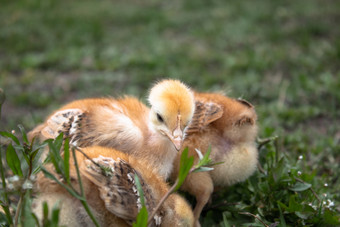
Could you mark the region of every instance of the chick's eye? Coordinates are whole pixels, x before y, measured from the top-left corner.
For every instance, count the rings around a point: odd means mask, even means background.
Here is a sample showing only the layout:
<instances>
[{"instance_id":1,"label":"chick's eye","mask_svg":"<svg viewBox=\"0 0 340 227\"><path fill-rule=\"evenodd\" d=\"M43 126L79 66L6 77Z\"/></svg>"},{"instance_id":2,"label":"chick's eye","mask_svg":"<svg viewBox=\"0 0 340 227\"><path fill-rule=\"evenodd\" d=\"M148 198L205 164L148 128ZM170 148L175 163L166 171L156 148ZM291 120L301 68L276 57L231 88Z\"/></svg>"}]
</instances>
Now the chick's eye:
<instances>
[{"instance_id":1,"label":"chick's eye","mask_svg":"<svg viewBox=\"0 0 340 227\"><path fill-rule=\"evenodd\" d=\"M157 118L159 122L163 123L164 121L164 120L161 115L157 113Z\"/></svg>"}]
</instances>

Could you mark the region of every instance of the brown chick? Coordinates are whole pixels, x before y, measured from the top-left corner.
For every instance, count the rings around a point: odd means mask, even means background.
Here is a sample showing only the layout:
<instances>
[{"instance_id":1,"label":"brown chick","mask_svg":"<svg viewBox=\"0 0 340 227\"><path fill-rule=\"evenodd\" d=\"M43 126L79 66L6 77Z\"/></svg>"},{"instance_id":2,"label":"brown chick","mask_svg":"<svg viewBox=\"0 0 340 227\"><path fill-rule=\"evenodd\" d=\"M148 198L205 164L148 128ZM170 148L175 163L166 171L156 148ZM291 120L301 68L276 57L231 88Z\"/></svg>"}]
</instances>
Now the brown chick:
<instances>
[{"instance_id":1,"label":"brown chick","mask_svg":"<svg viewBox=\"0 0 340 227\"><path fill-rule=\"evenodd\" d=\"M86 157L76 150L76 155L86 199L89 206L101 226L130 226L136 219L138 213L141 208L141 199L134 178L137 175L142 186L146 207L150 216L153 210L161 199L169 190L168 186L160 176L153 173L152 168L148 163L142 160L138 160L127 154L123 153L111 148L94 146L81 149L88 156ZM50 208L59 203L60 207L59 223L62 225L73 226L93 226L93 222L88 215L79 200L71 195L62 187L54 181L46 178L41 171L37 177L35 188L38 194L33 204L33 211L41 222L43 215L42 204L45 200ZM183 198L176 194L171 194L156 213L152 221L151 226L179 226L188 227L193 226L194 217L191 208ZM79 189L77 174L73 164L74 160L70 158L70 177L73 188ZM52 164L47 164L46 169L51 172L58 178L56 173ZM98 165L105 167L104 171Z\"/></svg>"},{"instance_id":2,"label":"brown chick","mask_svg":"<svg viewBox=\"0 0 340 227\"><path fill-rule=\"evenodd\" d=\"M40 136L41 139L55 138L62 131L65 135L71 138L71 143L80 147L96 145L111 147L131 155L139 159L147 160L157 173L167 179L172 169L172 164L177 152L182 146L184 131L193 116L195 106L193 94L187 86L177 80L163 80L155 85L151 90L148 99L151 106L151 110L134 97L128 97L117 99L109 98L87 99L75 101L66 105L48 117L44 124L38 126L30 132L29 137Z\"/></svg>"},{"instance_id":3,"label":"brown chick","mask_svg":"<svg viewBox=\"0 0 340 227\"><path fill-rule=\"evenodd\" d=\"M197 202L194 210L195 222L196 226L200 226L198 219L203 208L208 201L215 187L226 187L245 180L255 171L257 165L258 153L255 141L257 134L257 127L256 123L257 117L254 107L249 102L239 99L232 99L220 94L210 93L195 93L196 107L195 113L191 123L186 130L187 135L183 147L189 147L189 155L193 155L197 164L199 157L195 150L196 149L200 150L204 155L211 145L211 152L210 157L213 162L222 162L224 163L214 166L214 171L206 172L191 173L184 182L182 189L195 196ZM173 180L178 175L180 154L175 158L174 169L172 175Z\"/></svg>"}]
</instances>

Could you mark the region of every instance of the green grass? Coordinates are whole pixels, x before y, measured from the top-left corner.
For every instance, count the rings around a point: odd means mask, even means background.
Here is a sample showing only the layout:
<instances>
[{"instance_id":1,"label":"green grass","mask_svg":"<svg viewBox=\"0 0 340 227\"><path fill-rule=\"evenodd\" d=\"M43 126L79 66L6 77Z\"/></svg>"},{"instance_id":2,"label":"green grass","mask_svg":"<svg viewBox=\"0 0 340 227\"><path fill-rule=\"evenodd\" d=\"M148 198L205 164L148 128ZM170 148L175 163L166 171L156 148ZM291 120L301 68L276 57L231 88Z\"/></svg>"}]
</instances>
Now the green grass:
<instances>
[{"instance_id":1,"label":"green grass","mask_svg":"<svg viewBox=\"0 0 340 227\"><path fill-rule=\"evenodd\" d=\"M6 93L7 98L2 110L1 130L13 130L19 122L28 130L43 121L44 117L63 104L74 99L86 97L131 94L145 99L148 89L155 80L165 77L178 78L200 91L211 91L222 90L232 97L243 97L255 105L259 117L260 137L279 136L275 147L273 141L260 150L261 163L265 170L280 169L279 161L283 156L284 170L283 178L288 176L285 170L297 169L306 175L306 179L319 194L327 193L335 203L334 210L340 212L338 189L340 185L340 141L340 31L338 23L340 16L340 2L335 0L273 1L269 0L227 1L217 0L131 1L88 1L23 0L17 1L2 0L0 11L0 86ZM278 182L270 182L263 173L257 172L249 181L237 185L214 197L212 206L225 199L229 202L239 204L236 208L231 205L208 210L203 213L202 223L227 226L235 221L241 223L258 222L253 217L239 214L240 211L254 212L270 223L281 220L276 197L261 197L267 193L266 187L254 186L254 181L274 187L281 185L281 189L269 188L281 195L283 203L288 204L292 193ZM281 206L286 225L293 225L295 220L305 220ZM272 207L256 210L262 200ZM312 200L298 193L298 202ZM268 162L274 157L275 161L270 167ZM305 158L297 164L300 154Z\"/></svg>"}]
</instances>

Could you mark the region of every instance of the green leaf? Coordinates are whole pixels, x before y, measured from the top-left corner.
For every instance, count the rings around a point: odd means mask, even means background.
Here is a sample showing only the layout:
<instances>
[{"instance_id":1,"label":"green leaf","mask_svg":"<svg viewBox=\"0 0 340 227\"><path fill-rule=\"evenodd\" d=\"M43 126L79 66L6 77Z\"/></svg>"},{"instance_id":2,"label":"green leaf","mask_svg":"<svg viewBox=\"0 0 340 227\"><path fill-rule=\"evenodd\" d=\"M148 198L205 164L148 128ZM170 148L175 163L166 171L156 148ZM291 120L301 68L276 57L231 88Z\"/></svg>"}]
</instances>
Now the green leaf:
<instances>
[{"instance_id":1,"label":"green leaf","mask_svg":"<svg viewBox=\"0 0 340 227\"><path fill-rule=\"evenodd\" d=\"M198 168L193 171L194 172L205 172L215 170L213 169L215 168L202 166Z\"/></svg>"},{"instance_id":2,"label":"green leaf","mask_svg":"<svg viewBox=\"0 0 340 227\"><path fill-rule=\"evenodd\" d=\"M12 145L13 144L9 144L7 148L6 154L6 158L8 166L10 167L14 174L19 176L22 177L23 177L23 174L21 168L21 164L17 154Z\"/></svg>"},{"instance_id":3,"label":"green leaf","mask_svg":"<svg viewBox=\"0 0 340 227\"><path fill-rule=\"evenodd\" d=\"M19 130L20 129L22 136L23 139L25 143L29 144L28 137L27 139L27 134L24 128L20 123L18 126Z\"/></svg>"},{"instance_id":4,"label":"green leaf","mask_svg":"<svg viewBox=\"0 0 340 227\"><path fill-rule=\"evenodd\" d=\"M48 209L48 205L46 201L44 201L43 204L43 217L42 226L49 226L49 219L48 215L49 211Z\"/></svg>"},{"instance_id":5,"label":"green leaf","mask_svg":"<svg viewBox=\"0 0 340 227\"><path fill-rule=\"evenodd\" d=\"M9 226L13 224L12 217L9 209L10 203L10 199L9 201L8 195L6 191L5 190L2 194L1 192L1 207L2 209L5 213L7 222ZM5 176L5 171L2 160L3 160L2 151L2 147L0 144L0 169L1 183L2 189L6 189L7 188Z\"/></svg>"},{"instance_id":6,"label":"green leaf","mask_svg":"<svg viewBox=\"0 0 340 227\"><path fill-rule=\"evenodd\" d=\"M139 178L136 173L134 176L135 183L137 187L138 192L139 192L141 203L142 206L145 206L144 194Z\"/></svg>"},{"instance_id":7,"label":"green leaf","mask_svg":"<svg viewBox=\"0 0 340 227\"><path fill-rule=\"evenodd\" d=\"M323 222L327 225L334 225L332 226L340 225L340 215L335 212L330 210L331 209L326 208L324 211L323 218L324 219Z\"/></svg>"},{"instance_id":8,"label":"green leaf","mask_svg":"<svg viewBox=\"0 0 340 227\"><path fill-rule=\"evenodd\" d=\"M286 221L283 214L280 204L279 203L278 209L279 207L280 217L280 226L282 227L286 227L287 226Z\"/></svg>"},{"instance_id":9,"label":"green leaf","mask_svg":"<svg viewBox=\"0 0 340 227\"><path fill-rule=\"evenodd\" d=\"M178 178L178 182L176 187L174 190L174 191L178 190L183 183L190 170L193 165L194 159L194 157L192 156L188 158L188 148L185 148L182 153L180 161L180 166Z\"/></svg>"},{"instance_id":10,"label":"green leaf","mask_svg":"<svg viewBox=\"0 0 340 227\"><path fill-rule=\"evenodd\" d=\"M284 162L284 158L281 158L273 170L272 173L273 178L275 182L278 182L281 178L283 174L286 170L286 163Z\"/></svg>"},{"instance_id":11,"label":"green leaf","mask_svg":"<svg viewBox=\"0 0 340 227\"><path fill-rule=\"evenodd\" d=\"M66 180L67 183L70 184L69 167L70 152L69 149L69 138L66 138L64 144L64 172Z\"/></svg>"},{"instance_id":12,"label":"green leaf","mask_svg":"<svg viewBox=\"0 0 340 227\"><path fill-rule=\"evenodd\" d=\"M60 206L58 201L56 204L55 203L52 210L51 219L51 226L58 226L59 220Z\"/></svg>"},{"instance_id":13,"label":"green leaf","mask_svg":"<svg viewBox=\"0 0 340 227\"><path fill-rule=\"evenodd\" d=\"M200 168L202 166L210 164L211 160L210 158L209 160L209 158L211 151L211 147L210 145L207 151L204 155L203 158L201 158L199 162L195 167L196 168ZM198 154L201 154L201 152L197 149L195 149Z\"/></svg>"},{"instance_id":14,"label":"green leaf","mask_svg":"<svg viewBox=\"0 0 340 227\"><path fill-rule=\"evenodd\" d=\"M314 215L314 212L299 211L296 211L295 214L300 218L306 220L311 216Z\"/></svg>"},{"instance_id":15,"label":"green leaf","mask_svg":"<svg viewBox=\"0 0 340 227\"><path fill-rule=\"evenodd\" d=\"M35 149L37 150L32 151L30 155L31 160L33 161L34 160L36 156L39 151L39 149Z\"/></svg>"},{"instance_id":16,"label":"green leaf","mask_svg":"<svg viewBox=\"0 0 340 227\"><path fill-rule=\"evenodd\" d=\"M143 206L139 212L137 216L136 221L137 222L133 223L133 227L147 227L148 218L148 214L147 210L145 206Z\"/></svg>"},{"instance_id":17,"label":"green leaf","mask_svg":"<svg viewBox=\"0 0 340 227\"><path fill-rule=\"evenodd\" d=\"M38 218L35 213L32 213L32 217L33 217L35 221L35 225L32 226L35 226L40 227L40 222Z\"/></svg>"},{"instance_id":18,"label":"green leaf","mask_svg":"<svg viewBox=\"0 0 340 227\"><path fill-rule=\"evenodd\" d=\"M62 172L59 166L59 163L57 158L56 149L54 144L53 141L49 141L49 149L48 158L52 163L54 166L57 173L61 173Z\"/></svg>"},{"instance_id":19,"label":"green leaf","mask_svg":"<svg viewBox=\"0 0 340 227\"><path fill-rule=\"evenodd\" d=\"M63 173L64 167L63 168L64 162L62 159L60 155L61 148L63 141L63 133L60 133L57 138L53 141L53 140L48 141L49 146L50 150L49 155L52 162L58 174Z\"/></svg>"},{"instance_id":20,"label":"green leaf","mask_svg":"<svg viewBox=\"0 0 340 227\"><path fill-rule=\"evenodd\" d=\"M23 152L22 155L24 158L28 166L30 165L30 158L25 154L27 153Z\"/></svg>"},{"instance_id":21,"label":"green leaf","mask_svg":"<svg viewBox=\"0 0 340 227\"><path fill-rule=\"evenodd\" d=\"M279 206L280 211L282 207L284 210L289 210L289 207L284 204L280 201L277 201L277 202Z\"/></svg>"},{"instance_id":22,"label":"green leaf","mask_svg":"<svg viewBox=\"0 0 340 227\"><path fill-rule=\"evenodd\" d=\"M61 147L63 143L63 133L60 133L55 139L54 143L58 152L59 153L61 149Z\"/></svg>"},{"instance_id":23,"label":"green leaf","mask_svg":"<svg viewBox=\"0 0 340 227\"><path fill-rule=\"evenodd\" d=\"M302 211L303 209L303 204L302 206L299 202L298 204L295 199L296 199L296 195L291 195L289 201L289 207L287 211L292 212L298 211Z\"/></svg>"},{"instance_id":24,"label":"green leaf","mask_svg":"<svg viewBox=\"0 0 340 227\"><path fill-rule=\"evenodd\" d=\"M223 226L226 227L231 227L230 223L228 222L226 213L224 211L223 216Z\"/></svg>"},{"instance_id":25,"label":"green leaf","mask_svg":"<svg viewBox=\"0 0 340 227\"><path fill-rule=\"evenodd\" d=\"M311 188L312 185L308 183L297 182L291 187L289 187L289 190L293 191L298 192L304 191L310 188Z\"/></svg>"},{"instance_id":26,"label":"green leaf","mask_svg":"<svg viewBox=\"0 0 340 227\"><path fill-rule=\"evenodd\" d=\"M0 135L5 137L10 138L18 145L20 145L20 142L18 138L16 137L11 133L3 131L2 132L1 130Z\"/></svg>"}]
</instances>

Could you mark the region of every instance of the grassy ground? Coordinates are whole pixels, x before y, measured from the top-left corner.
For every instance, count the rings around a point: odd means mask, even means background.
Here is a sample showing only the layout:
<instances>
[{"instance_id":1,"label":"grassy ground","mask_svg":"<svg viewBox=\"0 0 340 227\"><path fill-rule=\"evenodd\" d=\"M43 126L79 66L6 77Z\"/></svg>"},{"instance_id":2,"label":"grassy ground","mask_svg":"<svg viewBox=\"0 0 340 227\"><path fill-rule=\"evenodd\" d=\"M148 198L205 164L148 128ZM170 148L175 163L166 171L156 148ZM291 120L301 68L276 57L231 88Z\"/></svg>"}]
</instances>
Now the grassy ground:
<instances>
[{"instance_id":1,"label":"grassy ground","mask_svg":"<svg viewBox=\"0 0 340 227\"><path fill-rule=\"evenodd\" d=\"M204 226L254 223L262 224L257 218L239 213L245 211L259 215L266 224L284 221L287 225L318 224L310 221L311 217L301 215L308 207L293 211L290 204L307 202L317 206L318 200L304 196L302 192L286 189L282 184L294 172L310 185L328 204L327 199L336 202L332 209L340 213L339 179L340 171L340 70L340 2L335 0L276 0L224 1L220 0L126 1L108 1L27 0L15 1L3 0L0 9L0 86L6 93L7 98L2 111L1 130L13 130L20 122L28 131L43 120L46 115L64 103L77 98L126 94L136 95L144 99L151 84L156 80L163 77L179 78L197 90L208 91L222 90L232 97L243 97L255 105L258 113L261 137L279 136L277 140L262 147L260 151L260 160L265 172L259 171L248 181L216 195L210 208L204 212L201 220ZM268 175L272 170L275 177L271 180ZM279 200L287 206L280 205Z\"/></svg>"}]
</instances>

